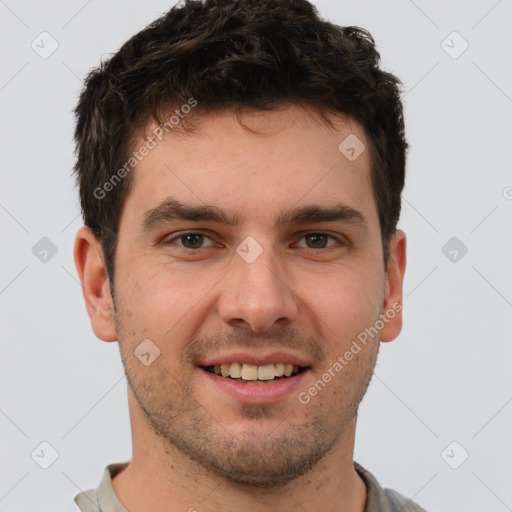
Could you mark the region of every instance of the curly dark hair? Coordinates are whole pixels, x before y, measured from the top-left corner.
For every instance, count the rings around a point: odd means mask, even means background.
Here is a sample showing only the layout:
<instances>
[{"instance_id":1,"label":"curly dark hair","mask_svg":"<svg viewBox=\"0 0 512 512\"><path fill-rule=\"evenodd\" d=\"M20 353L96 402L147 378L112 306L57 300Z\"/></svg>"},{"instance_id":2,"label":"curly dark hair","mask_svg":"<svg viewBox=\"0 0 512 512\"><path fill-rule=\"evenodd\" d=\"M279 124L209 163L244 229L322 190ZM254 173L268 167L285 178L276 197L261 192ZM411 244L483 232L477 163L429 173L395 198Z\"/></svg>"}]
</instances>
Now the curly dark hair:
<instances>
[{"instance_id":1,"label":"curly dark hair","mask_svg":"<svg viewBox=\"0 0 512 512\"><path fill-rule=\"evenodd\" d=\"M287 103L308 104L325 117L325 113L345 114L360 122L370 143L372 187L379 215L385 268L389 257L389 245L400 215L407 149L400 92L401 82L393 75L379 68L380 56L371 35L362 28L337 26L322 19L314 6L305 0L186 0L129 39L117 52L88 74L75 111L77 120L75 135L77 159L75 169L84 221L102 243L107 271L113 291L114 261L120 217L132 180L131 173L110 188L106 199L98 192L124 164L125 172L138 163L129 157L136 130L152 119L161 125L163 112L188 103L192 97L198 106L194 111L206 113L221 109L244 109L271 110Z\"/></svg>"}]
</instances>

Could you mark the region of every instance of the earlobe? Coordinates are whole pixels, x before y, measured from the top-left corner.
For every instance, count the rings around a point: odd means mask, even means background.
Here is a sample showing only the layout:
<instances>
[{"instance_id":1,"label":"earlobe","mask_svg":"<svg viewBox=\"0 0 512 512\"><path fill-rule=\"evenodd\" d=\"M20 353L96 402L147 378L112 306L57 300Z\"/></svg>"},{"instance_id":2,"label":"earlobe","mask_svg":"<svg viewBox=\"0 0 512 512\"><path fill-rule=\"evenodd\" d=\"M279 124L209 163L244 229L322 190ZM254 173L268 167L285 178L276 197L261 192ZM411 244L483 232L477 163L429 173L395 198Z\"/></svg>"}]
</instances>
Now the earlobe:
<instances>
[{"instance_id":1,"label":"earlobe","mask_svg":"<svg viewBox=\"0 0 512 512\"><path fill-rule=\"evenodd\" d=\"M390 253L386 275L386 280L383 310L382 312L384 324L381 334L381 341L386 342L394 340L399 334L402 328L402 311L403 289L403 283L406 266L406 236L403 231L397 230L393 236L390 245Z\"/></svg>"},{"instance_id":2,"label":"earlobe","mask_svg":"<svg viewBox=\"0 0 512 512\"><path fill-rule=\"evenodd\" d=\"M101 244L90 228L84 226L76 234L74 245L74 260L81 283L83 295L93 331L98 338L108 342L117 340L117 335L115 329L113 300L110 291L110 286L104 260Z\"/></svg>"}]
</instances>

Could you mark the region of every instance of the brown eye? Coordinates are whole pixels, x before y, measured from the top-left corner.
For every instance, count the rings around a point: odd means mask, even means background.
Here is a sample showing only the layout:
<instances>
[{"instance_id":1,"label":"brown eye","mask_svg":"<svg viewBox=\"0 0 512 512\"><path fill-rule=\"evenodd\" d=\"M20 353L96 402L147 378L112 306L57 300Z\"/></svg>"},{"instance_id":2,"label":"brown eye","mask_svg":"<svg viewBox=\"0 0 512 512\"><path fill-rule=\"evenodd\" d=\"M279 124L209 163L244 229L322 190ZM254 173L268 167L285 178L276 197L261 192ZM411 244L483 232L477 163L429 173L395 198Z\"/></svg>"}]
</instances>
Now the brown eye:
<instances>
[{"instance_id":1,"label":"brown eye","mask_svg":"<svg viewBox=\"0 0 512 512\"><path fill-rule=\"evenodd\" d=\"M171 245L177 242L175 241L179 241L178 245L186 249L198 249L210 246L213 244L211 242L208 246L203 245L206 240L211 240L211 238L201 233L183 233L168 240L163 243Z\"/></svg>"},{"instance_id":2,"label":"brown eye","mask_svg":"<svg viewBox=\"0 0 512 512\"><path fill-rule=\"evenodd\" d=\"M204 240L204 239L203 235L197 234L188 234L180 237L181 240L184 246L188 248L194 248L192 249L200 248Z\"/></svg>"},{"instance_id":3,"label":"brown eye","mask_svg":"<svg viewBox=\"0 0 512 512\"><path fill-rule=\"evenodd\" d=\"M339 243L342 243L334 237L326 233L316 232L312 232L314 233L309 233L303 236L302 239L306 240L306 248L321 249L330 247L335 244L327 245L329 239L335 240ZM304 245L300 246L304 248Z\"/></svg>"}]
</instances>

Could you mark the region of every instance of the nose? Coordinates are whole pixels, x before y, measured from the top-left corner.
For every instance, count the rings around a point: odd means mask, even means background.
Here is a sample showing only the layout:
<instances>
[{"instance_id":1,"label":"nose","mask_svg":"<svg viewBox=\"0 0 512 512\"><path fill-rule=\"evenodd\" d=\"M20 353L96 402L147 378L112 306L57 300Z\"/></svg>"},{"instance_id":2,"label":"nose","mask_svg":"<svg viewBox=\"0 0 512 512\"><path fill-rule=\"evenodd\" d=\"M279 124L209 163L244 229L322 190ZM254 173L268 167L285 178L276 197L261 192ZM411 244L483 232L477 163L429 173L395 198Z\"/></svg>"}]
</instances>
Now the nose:
<instances>
[{"instance_id":1,"label":"nose","mask_svg":"<svg viewBox=\"0 0 512 512\"><path fill-rule=\"evenodd\" d=\"M256 332L263 332L276 328L276 324L283 327L298 317L298 300L281 266L277 265L270 249L263 251L253 262L247 262L237 254L234 255L233 268L223 281L224 286L218 301L219 314L223 321L234 327L247 327Z\"/></svg>"}]
</instances>

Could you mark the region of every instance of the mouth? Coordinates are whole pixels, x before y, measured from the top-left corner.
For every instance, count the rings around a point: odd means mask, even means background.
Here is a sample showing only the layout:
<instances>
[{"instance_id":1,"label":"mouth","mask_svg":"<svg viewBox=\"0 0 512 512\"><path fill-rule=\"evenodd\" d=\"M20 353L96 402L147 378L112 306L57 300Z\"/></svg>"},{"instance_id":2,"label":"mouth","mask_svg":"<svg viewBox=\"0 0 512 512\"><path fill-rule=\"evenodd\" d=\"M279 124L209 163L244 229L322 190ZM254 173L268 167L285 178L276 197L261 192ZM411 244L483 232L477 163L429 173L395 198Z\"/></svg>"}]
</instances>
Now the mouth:
<instances>
[{"instance_id":1,"label":"mouth","mask_svg":"<svg viewBox=\"0 0 512 512\"><path fill-rule=\"evenodd\" d=\"M245 384L268 384L275 383L293 378L293 377L306 371L310 367L299 366L289 363L273 363L262 365L258 365L240 362L227 363L205 366L201 368L211 374L216 375L222 378Z\"/></svg>"},{"instance_id":2,"label":"mouth","mask_svg":"<svg viewBox=\"0 0 512 512\"><path fill-rule=\"evenodd\" d=\"M199 379L206 385L202 391L206 399L212 401L212 405L218 398L232 400L239 404L251 405L262 404L274 404L291 400L311 379L314 361L302 355L288 351L273 350L254 352L241 350L230 353L213 355L196 362L196 366L199 371Z\"/></svg>"}]
</instances>

